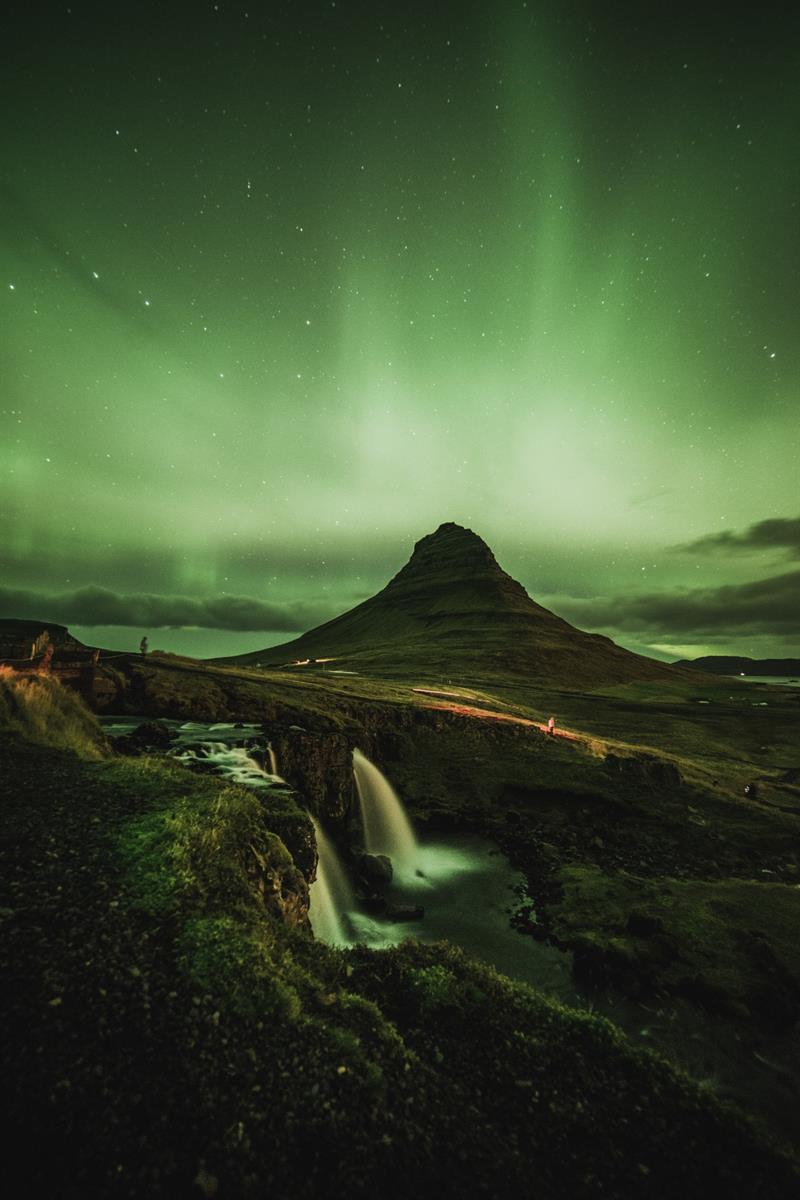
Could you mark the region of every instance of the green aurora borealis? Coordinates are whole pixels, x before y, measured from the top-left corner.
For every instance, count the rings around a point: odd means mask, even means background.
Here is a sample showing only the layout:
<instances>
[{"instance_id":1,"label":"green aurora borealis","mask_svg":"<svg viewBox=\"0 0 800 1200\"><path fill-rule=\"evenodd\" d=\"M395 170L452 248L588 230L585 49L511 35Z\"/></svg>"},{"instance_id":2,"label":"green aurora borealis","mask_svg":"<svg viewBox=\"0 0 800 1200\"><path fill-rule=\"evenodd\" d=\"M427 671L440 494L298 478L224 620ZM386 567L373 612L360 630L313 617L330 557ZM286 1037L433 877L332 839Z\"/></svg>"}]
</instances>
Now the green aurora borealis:
<instances>
[{"instance_id":1,"label":"green aurora borealis","mask_svg":"<svg viewBox=\"0 0 800 1200\"><path fill-rule=\"evenodd\" d=\"M0 615L64 620L87 639L132 649L145 631L154 645L206 655L252 649L334 615L383 585L423 535L450 519L474 528L536 599L578 624L662 657L707 653L796 654L800 624L800 403L798 18L761 11L745 20L580 4L300 5L245 6L221 3L98 13L88 5L38 6L5 33L0 326L2 330Z\"/></svg>"}]
</instances>

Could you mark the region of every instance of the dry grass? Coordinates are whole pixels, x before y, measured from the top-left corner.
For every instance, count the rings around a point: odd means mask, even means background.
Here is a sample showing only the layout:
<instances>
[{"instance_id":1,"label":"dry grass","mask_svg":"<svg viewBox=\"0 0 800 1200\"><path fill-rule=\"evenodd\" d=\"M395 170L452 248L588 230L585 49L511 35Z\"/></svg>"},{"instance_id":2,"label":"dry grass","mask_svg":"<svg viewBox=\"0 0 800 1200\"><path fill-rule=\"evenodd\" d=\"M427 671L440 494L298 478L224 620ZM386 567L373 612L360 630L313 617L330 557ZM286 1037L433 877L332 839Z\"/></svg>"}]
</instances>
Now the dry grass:
<instances>
[{"instance_id":1,"label":"dry grass","mask_svg":"<svg viewBox=\"0 0 800 1200\"><path fill-rule=\"evenodd\" d=\"M7 667L0 667L0 729L36 743L74 751L83 758L96 759L104 757L107 752L105 740L99 725L80 697L51 676L34 672L22 673Z\"/></svg>"}]
</instances>

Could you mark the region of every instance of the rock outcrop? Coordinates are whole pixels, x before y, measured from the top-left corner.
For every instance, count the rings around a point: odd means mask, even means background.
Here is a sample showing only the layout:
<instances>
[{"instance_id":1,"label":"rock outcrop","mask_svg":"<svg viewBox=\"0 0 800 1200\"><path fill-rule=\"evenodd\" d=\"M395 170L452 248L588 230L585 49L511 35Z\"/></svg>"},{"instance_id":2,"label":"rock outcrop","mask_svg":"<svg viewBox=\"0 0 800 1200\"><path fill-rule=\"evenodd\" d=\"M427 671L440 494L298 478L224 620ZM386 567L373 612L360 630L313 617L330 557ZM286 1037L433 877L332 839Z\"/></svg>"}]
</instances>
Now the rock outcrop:
<instances>
[{"instance_id":1,"label":"rock outcrop","mask_svg":"<svg viewBox=\"0 0 800 1200\"><path fill-rule=\"evenodd\" d=\"M266 855L254 851L250 871L251 876L269 914L289 927L304 926L308 924L309 897L309 882L276 836L271 842L270 853Z\"/></svg>"}]
</instances>

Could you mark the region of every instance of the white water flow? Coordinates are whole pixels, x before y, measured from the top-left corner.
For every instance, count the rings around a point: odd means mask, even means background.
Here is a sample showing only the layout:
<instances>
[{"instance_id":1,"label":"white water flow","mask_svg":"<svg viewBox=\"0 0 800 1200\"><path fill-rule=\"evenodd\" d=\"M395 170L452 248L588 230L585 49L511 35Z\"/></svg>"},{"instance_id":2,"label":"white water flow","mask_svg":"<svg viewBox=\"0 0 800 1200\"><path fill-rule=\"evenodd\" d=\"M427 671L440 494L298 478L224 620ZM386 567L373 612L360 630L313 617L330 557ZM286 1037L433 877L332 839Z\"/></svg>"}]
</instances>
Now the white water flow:
<instances>
[{"instance_id":1,"label":"white water flow","mask_svg":"<svg viewBox=\"0 0 800 1200\"><path fill-rule=\"evenodd\" d=\"M272 746L271 742L267 744L268 759L270 766L270 771L273 776L278 776L278 772L276 755Z\"/></svg>"},{"instance_id":2,"label":"white water flow","mask_svg":"<svg viewBox=\"0 0 800 1200\"><path fill-rule=\"evenodd\" d=\"M318 854L316 879L310 888L309 918L315 937L329 944L342 946L350 944L342 915L353 908L353 892L334 846L323 830L317 819L312 816Z\"/></svg>"},{"instance_id":3,"label":"white water flow","mask_svg":"<svg viewBox=\"0 0 800 1200\"><path fill-rule=\"evenodd\" d=\"M272 786L278 777L276 772L269 774L253 759L243 746L232 746L223 742L205 741L196 746L189 746L174 755L181 761L187 763L194 761L199 763L208 762L213 765L214 773L253 788L266 788Z\"/></svg>"},{"instance_id":4,"label":"white water flow","mask_svg":"<svg viewBox=\"0 0 800 1200\"><path fill-rule=\"evenodd\" d=\"M358 750L354 748L353 755L354 775L359 798L364 830L364 840L367 853L387 855L391 859L395 871L403 875L413 874L419 863L420 851L410 822L400 801L390 783L378 768Z\"/></svg>"}]
</instances>

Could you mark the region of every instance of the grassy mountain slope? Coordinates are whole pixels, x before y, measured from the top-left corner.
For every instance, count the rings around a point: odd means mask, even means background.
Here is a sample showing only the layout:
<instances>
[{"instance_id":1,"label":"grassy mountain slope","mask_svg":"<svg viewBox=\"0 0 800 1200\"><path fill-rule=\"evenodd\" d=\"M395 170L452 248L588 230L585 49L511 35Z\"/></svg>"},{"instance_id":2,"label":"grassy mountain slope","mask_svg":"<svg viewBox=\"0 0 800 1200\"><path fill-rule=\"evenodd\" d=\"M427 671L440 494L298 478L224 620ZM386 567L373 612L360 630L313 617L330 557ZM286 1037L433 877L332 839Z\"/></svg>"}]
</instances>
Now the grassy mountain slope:
<instances>
[{"instance_id":1,"label":"grassy mountain slope","mask_svg":"<svg viewBox=\"0 0 800 1200\"><path fill-rule=\"evenodd\" d=\"M220 661L243 664L278 665L307 658L336 658L336 667L387 675L421 670L430 675L468 675L472 678L522 677L586 687L645 679L676 678L675 668L628 652L602 636L584 633L530 599L524 588L499 567L489 547L471 531L449 522L417 543L410 561L380 592L348 612L286 644Z\"/></svg>"}]
</instances>

